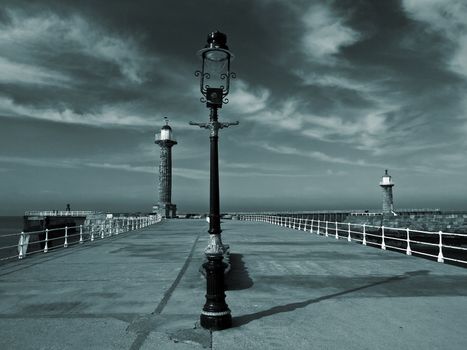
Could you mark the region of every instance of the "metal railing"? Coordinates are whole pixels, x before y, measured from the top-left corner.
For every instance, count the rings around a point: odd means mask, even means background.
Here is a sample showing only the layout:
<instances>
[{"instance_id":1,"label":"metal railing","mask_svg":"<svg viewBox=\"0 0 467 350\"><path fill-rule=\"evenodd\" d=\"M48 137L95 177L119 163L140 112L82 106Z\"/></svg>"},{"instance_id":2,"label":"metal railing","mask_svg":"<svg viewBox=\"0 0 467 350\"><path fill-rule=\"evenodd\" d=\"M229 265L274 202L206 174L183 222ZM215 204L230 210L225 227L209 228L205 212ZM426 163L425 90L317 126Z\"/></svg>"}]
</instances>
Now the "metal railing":
<instances>
[{"instance_id":1,"label":"metal railing","mask_svg":"<svg viewBox=\"0 0 467 350\"><path fill-rule=\"evenodd\" d=\"M86 220L84 224L80 225L55 228L50 228L42 230L8 234L0 236L0 261L16 258L22 259L29 255L41 252L46 253L53 250L95 241L100 240L145 227L157 223L161 221L161 215L157 215L118 217L110 218L101 218Z\"/></svg>"},{"instance_id":2,"label":"metal railing","mask_svg":"<svg viewBox=\"0 0 467 350\"><path fill-rule=\"evenodd\" d=\"M401 252L407 255L415 255L434 259L440 263L449 262L457 263L467 265L467 234L459 233L425 231L406 228L388 227L364 224L348 223L333 221L323 221L312 219L283 216L265 215L254 215L240 215L238 219L248 221L258 221L278 225L284 227L300 230L337 239L345 239L349 242L358 242L364 245L377 247L383 250L388 249Z\"/></svg>"},{"instance_id":3,"label":"metal railing","mask_svg":"<svg viewBox=\"0 0 467 350\"><path fill-rule=\"evenodd\" d=\"M176 140L171 134L170 138L165 137L161 137L161 135L159 134L155 134L155 141L161 141L165 140L170 141L175 141L176 143Z\"/></svg>"},{"instance_id":4,"label":"metal railing","mask_svg":"<svg viewBox=\"0 0 467 350\"><path fill-rule=\"evenodd\" d=\"M84 217L88 215L96 214L98 212L92 211L63 211L51 210L49 211L26 211L24 215L27 216L75 216Z\"/></svg>"}]
</instances>

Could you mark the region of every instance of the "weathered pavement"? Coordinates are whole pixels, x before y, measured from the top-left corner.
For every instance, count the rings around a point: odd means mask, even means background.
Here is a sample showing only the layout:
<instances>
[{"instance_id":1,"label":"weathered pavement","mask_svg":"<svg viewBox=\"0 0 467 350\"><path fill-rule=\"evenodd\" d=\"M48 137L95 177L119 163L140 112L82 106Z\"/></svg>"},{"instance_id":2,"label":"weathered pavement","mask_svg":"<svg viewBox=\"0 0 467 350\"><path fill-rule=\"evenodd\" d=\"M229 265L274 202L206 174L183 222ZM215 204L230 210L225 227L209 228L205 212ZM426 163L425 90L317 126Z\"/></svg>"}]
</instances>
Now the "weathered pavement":
<instances>
[{"instance_id":1,"label":"weathered pavement","mask_svg":"<svg viewBox=\"0 0 467 350\"><path fill-rule=\"evenodd\" d=\"M262 223L227 221L223 223L223 240L231 246L232 270L227 279L227 301L234 317L234 327L224 331L211 333L196 326L204 300L205 284L198 271L207 241L207 223L201 220L172 220L110 239L27 258L0 267L0 349L282 349L467 349L467 269L456 267L334 239Z\"/></svg>"}]
</instances>

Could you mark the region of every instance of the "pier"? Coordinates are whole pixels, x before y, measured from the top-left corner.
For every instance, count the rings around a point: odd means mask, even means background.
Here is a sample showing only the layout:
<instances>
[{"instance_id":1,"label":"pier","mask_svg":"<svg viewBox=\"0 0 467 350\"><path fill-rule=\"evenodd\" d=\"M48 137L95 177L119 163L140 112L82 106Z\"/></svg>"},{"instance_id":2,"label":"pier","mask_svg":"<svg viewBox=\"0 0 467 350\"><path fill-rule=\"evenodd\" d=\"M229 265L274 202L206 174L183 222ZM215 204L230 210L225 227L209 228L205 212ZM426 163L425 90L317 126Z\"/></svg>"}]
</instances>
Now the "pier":
<instances>
[{"instance_id":1,"label":"pier","mask_svg":"<svg viewBox=\"0 0 467 350\"><path fill-rule=\"evenodd\" d=\"M26 259L10 261L0 267L2 290L0 305L0 348L5 349L226 349L286 349L292 347L298 349L465 349L467 342L464 332L467 316L467 269L386 250L375 249L356 243L264 222L225 220L223 224L223 238L231 247L231 269L226 278L226 295L233 317L233 327L220 332L210 332L199 327L199 315L205 292L205 282L199 270L208 240L207 225L204 220L175 220L161 222L111 237L44 254L35 254Z\"/></svg>"}]
</instances>

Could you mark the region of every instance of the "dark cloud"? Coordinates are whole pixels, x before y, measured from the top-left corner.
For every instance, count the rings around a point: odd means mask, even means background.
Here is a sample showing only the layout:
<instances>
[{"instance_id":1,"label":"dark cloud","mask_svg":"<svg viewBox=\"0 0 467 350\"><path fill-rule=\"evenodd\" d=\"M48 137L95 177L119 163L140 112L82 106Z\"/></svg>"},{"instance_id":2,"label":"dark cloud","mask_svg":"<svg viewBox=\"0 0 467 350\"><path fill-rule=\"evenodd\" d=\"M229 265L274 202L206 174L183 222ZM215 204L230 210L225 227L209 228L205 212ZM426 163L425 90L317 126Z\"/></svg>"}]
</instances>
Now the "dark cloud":
<instances>
[{"instance_id":1,"label":"dark cloud","mask_svg":"<svg viewBox=\"0 0 467 350\"><path fill-rule=\"evenodd\" d=\"M0 183L3 202L0 212L8 213L43 207L53 209L68 201L84 209L121 210L148 210L155 201L158 152L152 136L162 124L162 117L168 115L179 143L174 149L174 201L182 211L207 209L208 139L206 131L189 127L187 121L206 121L209 112L199 101L198 83L193 73L201 63L194 53L203 46L208 32L218 29L227 33L230 47L236 55L233 66L239 78L232 82L230 101L220 112L222 120L240 120L241 125L221 132L222 205L225 210L256 209L284 209L367 208L380 206L378 182L384 168L390 168L396 182L396 206L465 208L466 134L467 27L464 23L467 8L460 2L406 0L400 1L244 1L111 1L14 1L4 1L0 13Z\"/></svg>"}]
</instances>

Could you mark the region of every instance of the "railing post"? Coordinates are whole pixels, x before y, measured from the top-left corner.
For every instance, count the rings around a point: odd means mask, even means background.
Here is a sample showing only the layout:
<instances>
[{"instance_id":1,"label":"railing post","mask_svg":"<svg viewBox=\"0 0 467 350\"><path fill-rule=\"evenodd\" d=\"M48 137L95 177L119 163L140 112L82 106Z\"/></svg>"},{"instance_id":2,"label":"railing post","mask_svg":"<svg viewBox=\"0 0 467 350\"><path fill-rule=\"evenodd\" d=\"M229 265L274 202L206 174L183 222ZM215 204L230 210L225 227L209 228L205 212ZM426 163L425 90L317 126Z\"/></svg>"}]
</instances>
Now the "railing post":
<instances>
[{"instance_id":1,"label":"railing post","mask_svg":"<svg viewBox=\"0 0 467 350\"><path fill-rule=\"evenodd\" d=\"M24 242L25 238L24 235L24 231L22 231L20 235L20 241L19 243L20 247L19 252L18 259L23 259L24 255L23 251L24 247Z\"/></svg>"},{"instance_id":2,"label":"railing post","mask_svg":"<svg viewBox=\"0 0 467 350\"><path fill-rule=\"evenodd\" d=\"M315 218L312 218L311 223L310 229L310 233L313 233L314 219Z\"/></svg>"},{"instance_id":3,"label":"railing post","mask_svg":"<svg viewBox=\"0 0 467 350\"><path fill-rule=\"evenodd\" d=\"M386 250L385 239L385 229L383 225L382 227L382 239L381 248L382 250Z\"/></svg>"},{"instance_id":4,"label":"railing post","mask_svg":"<svg viewBox=\"0 0 467 350\"><path fill-rule=\"evenodd\" d=\"M407 246L406 255L412 255L412 253L410 245L410 235L409 231L410 232L409 228L406 228L407 240Z\"/></svg>"},{"instance_id":5,"label":"railing post","mask_svg":"<svg viewBox=\"0 0 467 350\"><path fill-rule=\"evenodd\" d=\"M328 237L328 221L325 221L325 236Z\"/></svg>"},{"instance_id":6,"label":"railing post","mask_svg":"<svg viewBox=\"0 0 467 350\"><path fill-rule=\"evenodd\" d=\"M308 219L307 217L304 222L303 232L304 231L305 233L307 229Z\"/></svg>"},{"instance_id":7,"label":"railing post","mask_svg":"<svg viewBox=\"0 0 467 350\"><path fill-rule=\"evenodd\" d=\"M366 224L363 224L363 240L362 244L365 245L367 245L366 238Z\"/></svg>"},{"instance_id":8,"label":"railing post","mask_svg":"<svg viewBox=\"0 0 467 350\"><path fill-rule=\"evenodd\" d=\"M82 225L80 225L80 236L79 243L82 244L83 242L83 234Z\"/></svg>"},{"instance_id":9,"label":"railing post","mask_svg":"<svg viewBox=\"0 0 467 350\"><path fill-rule=\"evenodd\" d=\"M104 232L105 224L102 224L101 223L100 228L101 236L100 234L101 239L104 239Z\"/></svg>"},{"instance_id":10,"label":"railing post","mask_svg":"<svg viewBox=\"0 0 467 350\"><path fill-rule=\"evenodd\" d=\"M318 219L317 230L316 232L319 236L320 232L320 219Z\"/></svg>"},{"instance_id":11,"label":"railing post","mask_svg":"<svg viewBox=\"0 0 467 350\"><path fill-rule=\"evenodd\" d=\"M339 239L338 230L338 223L339 222L335 221L335 239L337 240Z\"/></svg>"},{"instance_id":12,"label":"railing post","mask_svg":"<svg viewBox=\"0 0 467 350\"><path fill-rule=\"evenodd\" d=\"M444 258L442 250L442 231L439 231L439 252L437 260L437 262L443 263L444 262Z\"/></svg>"},{"instance_id":13,"label":"railing post","mask_svg":"<svg viewBox=\"0 0 467 350\"><path fill-rule=\"evenodd\" d=\"M65 229L64 245L64 248L68 247L68 226L66 226Z\"/></svg>"},{"instance_id":14,"label":"railing post","mask_svg":"<svg viewBox=\"0 0 467 350\"><path fill-rule=\"evenodd\" d=\"M91 240L90 238L91 242L94 241L94 227L91 223Z\"/></svg>"},{"instance_id":15,"label":"railing post","mask_svg":"<svg viewBox=\"0 0 467 350\"><path fill-rule=\"evenodd\" d=\"M48 252L48 231L50 230L46 229L45 232L45 243L43 252L46 253Z\"/></svg>"},{"instance_id":16,"label":"railing post","mask_svg":"<svg viewBox=\"0 0 467 350\"><path fill-rule=\"evenodd\" d=\"M351 231L350 227L351 225L352 224L348 223L348 235L347 239L350 243L351 241Z\"/></svg>"}]
</instances>

